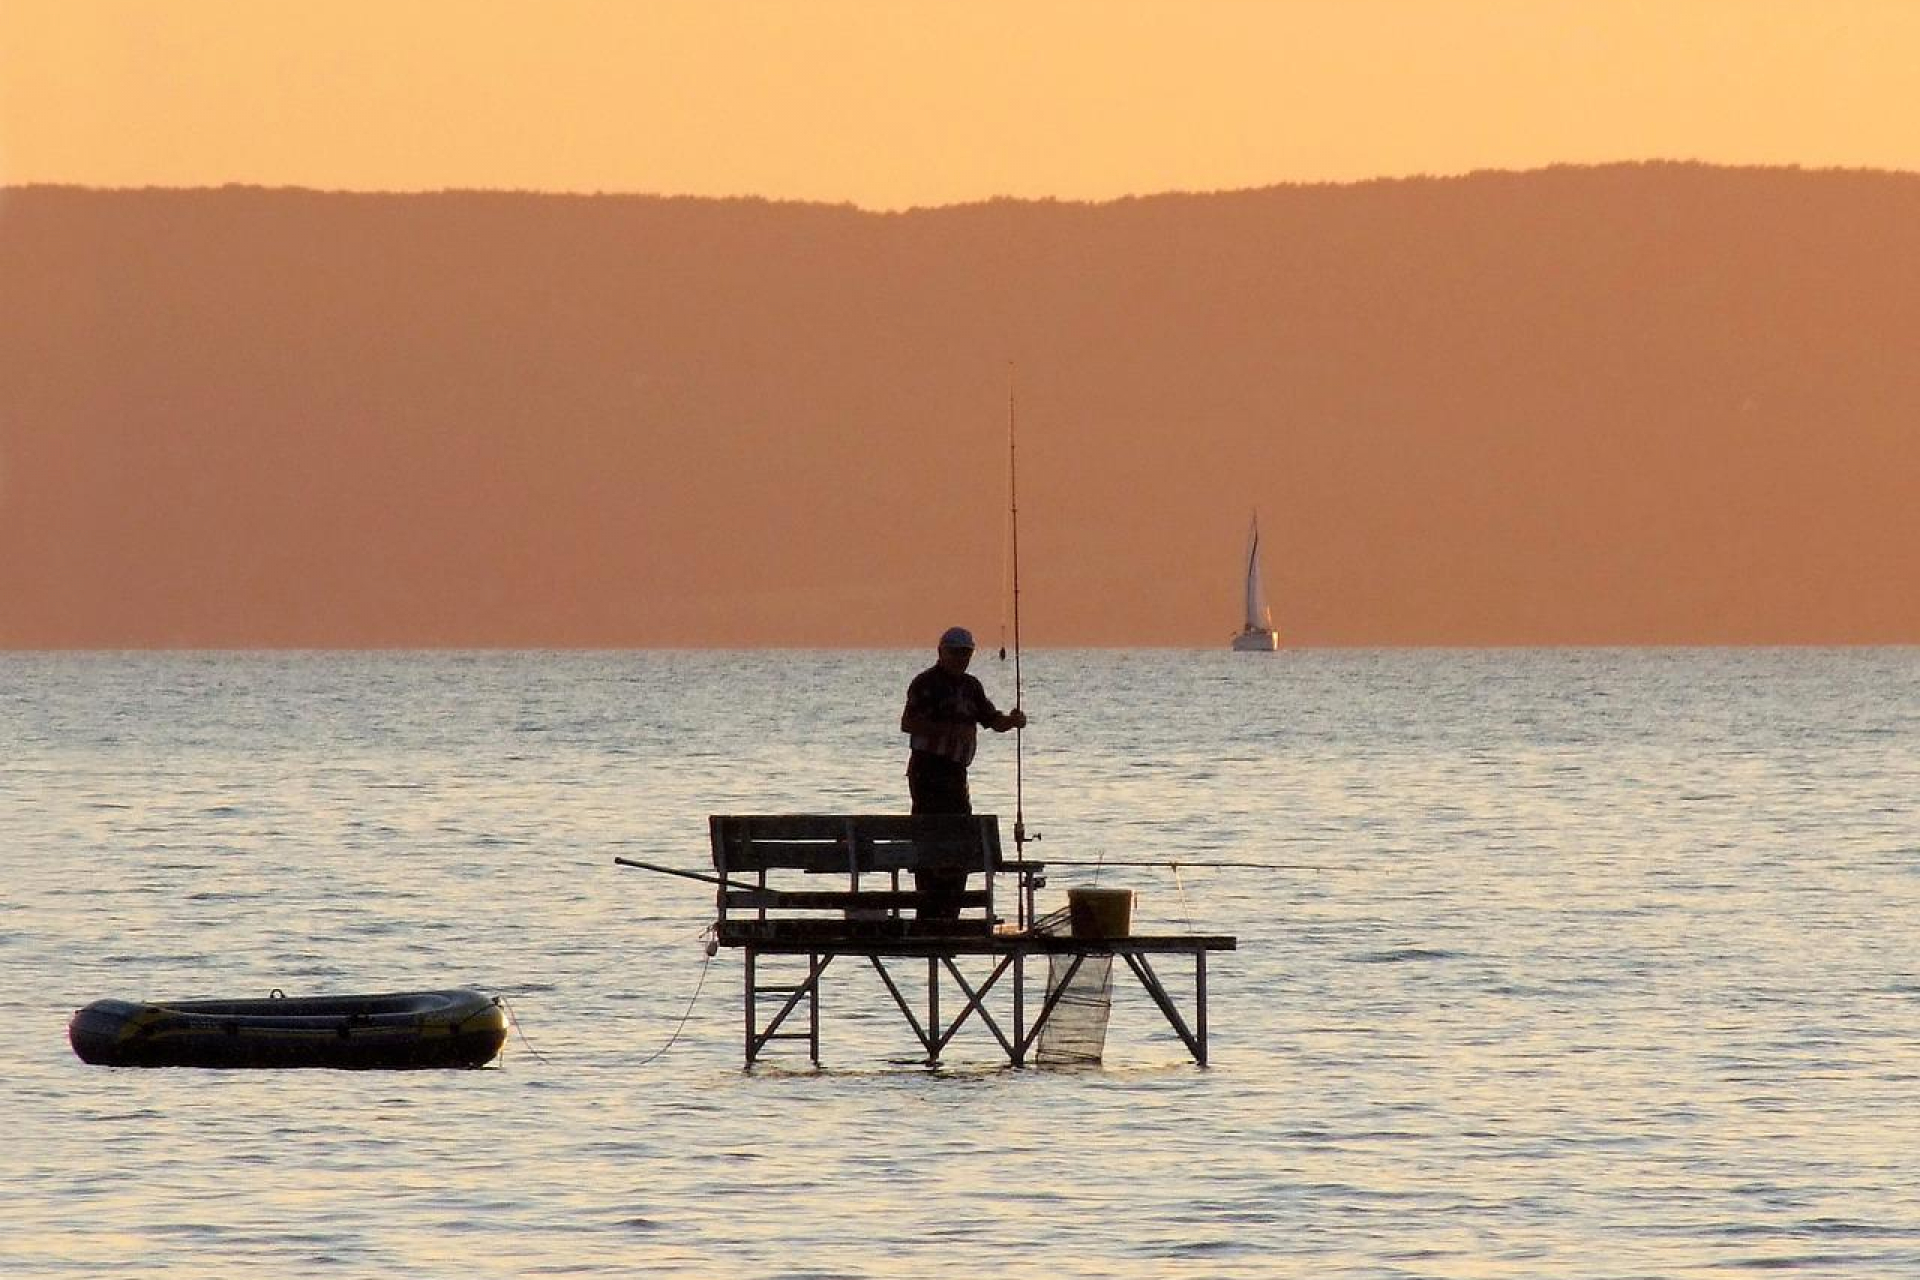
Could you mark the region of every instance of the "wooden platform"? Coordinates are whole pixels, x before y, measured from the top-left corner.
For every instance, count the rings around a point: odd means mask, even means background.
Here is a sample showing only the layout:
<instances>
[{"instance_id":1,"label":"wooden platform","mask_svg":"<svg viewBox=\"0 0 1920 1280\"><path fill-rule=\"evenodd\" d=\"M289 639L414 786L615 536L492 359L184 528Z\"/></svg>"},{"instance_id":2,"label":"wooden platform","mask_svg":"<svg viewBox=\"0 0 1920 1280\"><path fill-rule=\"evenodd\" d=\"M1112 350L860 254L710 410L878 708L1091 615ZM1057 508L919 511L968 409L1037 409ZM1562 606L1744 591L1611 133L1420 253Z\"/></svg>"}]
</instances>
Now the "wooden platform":
<instances>
[{"instance_id":1,"label":"wooden platform","mask_svg":"<svg viewBox=\"0 0 1920 1280\"><path fill-rule=\"evenodd\" d=\"M1077 973L1089 959L1121 960L1199 1064L1207 1064L1207 954L1236 948L1236 938L1223 935L1070 936L1035 926L1035 893L1045 882L1043 862L1004 855L993 815L713 815L709 819L714 875L620 857L615 863L716 884L715 942L744 953L744 1054L749 1067L776 1041L805 1040L811 1062L820 1064L822 979L837 958L864 961L875 970L933 1066L962 1027L977 1019L1015 1066L1024 1066ZM1194 965L1191 1022L1155 970L1151 957L1188 956ZM934 895L905 887L914 872L928 869L982 876L981 888ZM1046 958L1050 977L1057 957L1071 958L1036 1006L1028 997L1027 960ZM924 973L924 995L912 1002L888 962L904 962ZM1011 875L1015 884L1011 925L997 912L996 882ZM805 970L774 982L763 968L769 961L803 961ZM941 1008L946 982L963 998L950 1017ZM804 1004L805 1030L786 1029ZM820 877L837 877L839 886L820 888ZM920 919L957 910L961 918ZM763 1001L774 1009L762 1022Z\"/></svg>"},{"instance_id":2,"label":"wooden platform","mask_svg":"<svg viewBox=\"0 0 1920 1280\"><path fill-rule=\"evenodd\" d=\"M836 959L863 961L875 970L933 1065L961 1028L977 1020L1017 1067L1026 1063L1073 974L1091 957L1117 957L1135 977L1199 1063L1207 1062L1206 959L1208 952L1235 948L1235 938L1215 935L1141 935L1109 939L1074 938L1033 931L1035 892L1045 884L1044 862L1004 854L993 815L787 815L714 815L709 819L713 866L717 912L717 943L744 952L745 1060L750 1066L776 1041L805 1040L811 1061L820 1062L822 978ZM961 920L916 919L934 903L911 885L915 870L963 871L980 885L958 895ZM1189 1021L1155 969L1151 957L1190 956L1195 974ZM1073 957L1054 994L1035 1002L1028 997L1026 963L1031 958ZM912 1001L888 962L905 963L925 974ZM804 960L805 968L774 982L766 970L769 960ZM1002 922L1000 884L1013 878L1013 928ZM956 1013L942 1010L943 986L960 997ZM804 1005L805 1029L789 1029Z\"/></svg>"}]
</instances>

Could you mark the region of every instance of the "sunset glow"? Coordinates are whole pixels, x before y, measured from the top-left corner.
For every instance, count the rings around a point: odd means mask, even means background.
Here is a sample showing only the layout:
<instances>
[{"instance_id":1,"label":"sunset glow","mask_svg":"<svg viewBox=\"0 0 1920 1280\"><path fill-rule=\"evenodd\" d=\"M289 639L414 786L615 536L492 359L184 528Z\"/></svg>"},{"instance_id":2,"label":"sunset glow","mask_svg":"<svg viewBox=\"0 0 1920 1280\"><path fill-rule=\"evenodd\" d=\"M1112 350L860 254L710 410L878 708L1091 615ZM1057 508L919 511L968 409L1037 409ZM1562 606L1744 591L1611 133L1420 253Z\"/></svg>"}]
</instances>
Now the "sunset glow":
<instances>
[{"instance_id":1,"label":"sunset glow","mask_svg":"<svg viewBox=\"0 0 1920 1280\"><path fill-rule=\"evenodd\" d=\"M1741 163L1920 169L1920 133L1913 128L1913 69L1920 64L1920 6L1893 0L1827 3L1498 0L1174 4L1129 2L901 4L870 0L797 3L658 0L644 4L446 0L306 6L211 0L155 5L122 0L13 0L0 9L0 183L197 186L242 183L364 190L489 188L779 197L892 208L1010 196L1096 199L1143 193L1654 158Z\"/></svg>"}]
</instances>

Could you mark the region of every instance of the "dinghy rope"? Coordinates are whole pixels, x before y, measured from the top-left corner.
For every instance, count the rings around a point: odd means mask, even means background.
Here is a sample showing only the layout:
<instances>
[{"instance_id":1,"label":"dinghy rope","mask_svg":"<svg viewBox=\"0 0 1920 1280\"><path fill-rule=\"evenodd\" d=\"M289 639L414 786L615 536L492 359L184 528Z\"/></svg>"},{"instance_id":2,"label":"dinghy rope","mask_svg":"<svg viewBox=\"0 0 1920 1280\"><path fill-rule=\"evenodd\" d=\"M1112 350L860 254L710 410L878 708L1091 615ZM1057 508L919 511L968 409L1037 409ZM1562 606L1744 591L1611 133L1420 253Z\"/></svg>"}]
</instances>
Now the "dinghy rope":
<instances>
[{"instance_id":1,"label":"dinghy rope","mask_svg":"<svg viewBox=\"0 0 1920 1280\"><path fill-rule=\"evenodd\" d=\"M715 925L709 924L694 937L703 941L703 960L693 993L668 1039L661 1047L634 1064L640 1067L647 1066L665 1054L678 1040L693 1013L703 989L708 972L718 949L717 941L713 937ZM496 1001L505 1012L509 1022L528 1051L543 1065L552 1065L551 1060L533 1045L509 1000L504 996L495 996Z\"/></svg>"},{"instance_id":2,"label":"dinghy rope","mask_svg":"<svg viewBox=\"0 0 1920 1280\"><path fill-rule=\"evenodd\" d=\"M543 1065L550 1065L549 1060L538 1051L527 1036L521 1023L508 998L504 996L497 996L496 999L506 1014L510 1024L518 1035L522 1043L533 1057Z\"/></svg>"},{"instance_id":3,"label":"dinghy rope","mask_svg":"<svg viewBox=\"0 0 1920 1280\"><path fill-rule=\"evenodd\" d=\"M700 974L686 1008L668 1039L660 1048L638 1062L636 1066L645 1067L661 1057L676 1043L690 1018L703 988L707 975L718 949L717 940L708 936L715 932L715 926L710 924L698 936L707 939L703 947L704 952Z\"/></svg>"}]
</instances>

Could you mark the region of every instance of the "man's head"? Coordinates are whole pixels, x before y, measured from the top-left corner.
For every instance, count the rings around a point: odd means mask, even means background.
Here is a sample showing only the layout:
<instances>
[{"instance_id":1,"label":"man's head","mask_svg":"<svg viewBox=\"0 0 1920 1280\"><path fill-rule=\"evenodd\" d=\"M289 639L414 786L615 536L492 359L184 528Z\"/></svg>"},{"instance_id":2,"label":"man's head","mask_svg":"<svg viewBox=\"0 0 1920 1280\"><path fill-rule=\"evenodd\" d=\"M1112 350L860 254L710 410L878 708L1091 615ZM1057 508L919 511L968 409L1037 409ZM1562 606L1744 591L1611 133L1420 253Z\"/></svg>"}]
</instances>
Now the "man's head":
<instances>
[{"instance_id":1,"label":"man's head","mask_svg":"<svg viewBox=\"0 0 1920 1280\"><path fill-rule=\"evenodd\" d=\"M969 664L975 647L973 637L966 628L955 626L947 629L940 638L938 649L939 665L956 672L964 672Z\"/></svg>"}]
</instances>

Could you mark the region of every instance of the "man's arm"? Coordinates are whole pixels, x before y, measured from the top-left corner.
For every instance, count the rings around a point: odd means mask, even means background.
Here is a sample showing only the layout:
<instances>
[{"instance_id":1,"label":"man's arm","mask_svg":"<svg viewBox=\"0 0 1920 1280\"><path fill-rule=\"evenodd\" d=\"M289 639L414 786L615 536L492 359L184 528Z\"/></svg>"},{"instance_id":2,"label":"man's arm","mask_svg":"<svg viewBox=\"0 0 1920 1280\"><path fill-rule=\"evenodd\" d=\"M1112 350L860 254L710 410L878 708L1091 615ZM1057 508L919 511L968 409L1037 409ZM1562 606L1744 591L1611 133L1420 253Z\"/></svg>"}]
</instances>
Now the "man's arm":
<instances>
[{"instance_id":1,"label":"man's arm","mask_svg":"<svg viewBox=\"0 0 1920 1280\"><path fill-rule=\"evenodd\" d=\"M1022 728L1027 724L1024 712L1018 708L1009 713L999 712L976 679L973 685L977 703L981 709L978 719L979 724L995 732L1003 733L1016 728Z\"/></svg>"}]
</instances>

